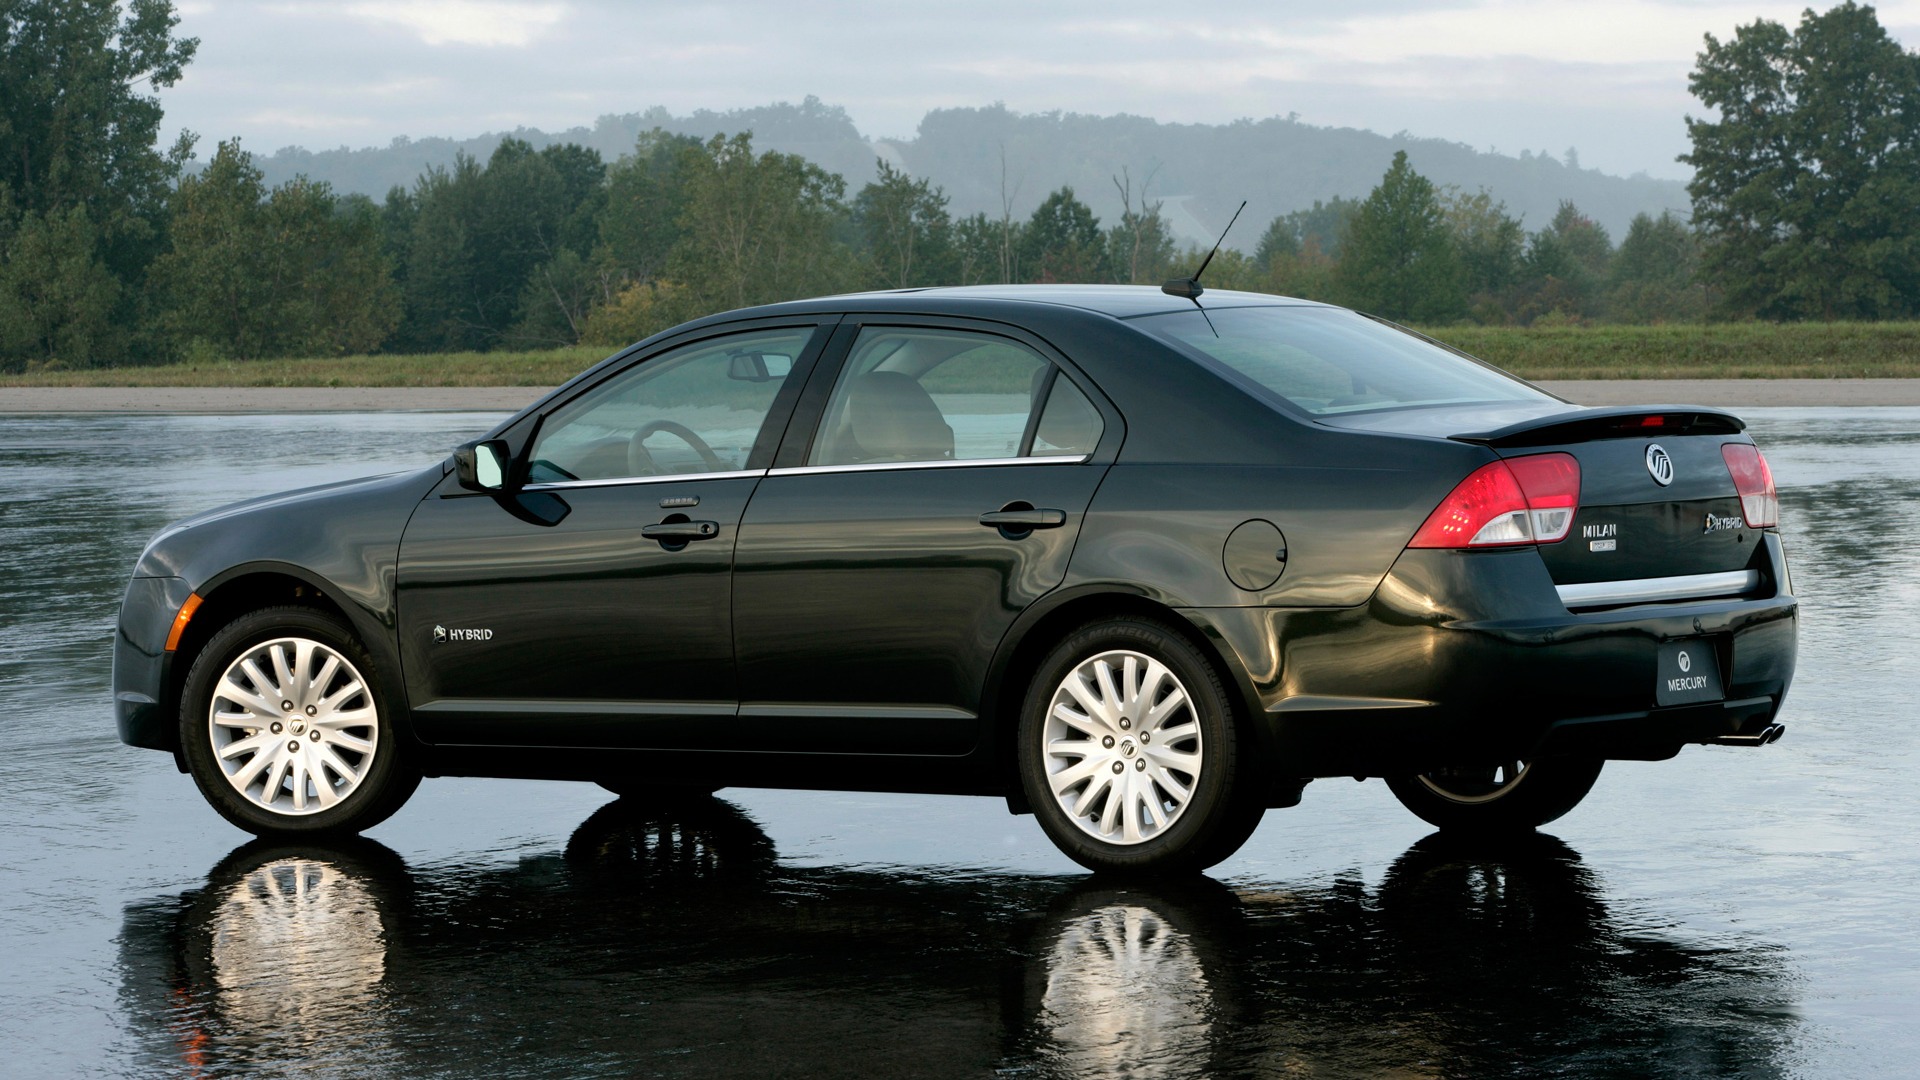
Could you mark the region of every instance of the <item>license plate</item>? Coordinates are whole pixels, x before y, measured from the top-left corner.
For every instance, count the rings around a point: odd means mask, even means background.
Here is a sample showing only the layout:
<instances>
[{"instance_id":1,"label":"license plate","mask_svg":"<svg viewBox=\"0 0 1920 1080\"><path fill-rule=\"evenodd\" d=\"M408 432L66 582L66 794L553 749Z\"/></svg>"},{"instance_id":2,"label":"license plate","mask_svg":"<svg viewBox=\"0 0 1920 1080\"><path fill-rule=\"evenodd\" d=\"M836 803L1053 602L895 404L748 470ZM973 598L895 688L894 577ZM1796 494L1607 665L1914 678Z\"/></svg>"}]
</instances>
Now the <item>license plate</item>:
<instances>
[{"instance_id":1,"label":"license plate","mask_svg":"<svg viewBox=\"0 0 1920 1080\"><path fill-rule=\"evenodd\" d=\"M1723 700L1724 694L1715 649L1711 643L1701 638L1667 643L1659 646L1657 657L1656 686L1656 705L1664 706Z\"/></svg>"}]
</instances>

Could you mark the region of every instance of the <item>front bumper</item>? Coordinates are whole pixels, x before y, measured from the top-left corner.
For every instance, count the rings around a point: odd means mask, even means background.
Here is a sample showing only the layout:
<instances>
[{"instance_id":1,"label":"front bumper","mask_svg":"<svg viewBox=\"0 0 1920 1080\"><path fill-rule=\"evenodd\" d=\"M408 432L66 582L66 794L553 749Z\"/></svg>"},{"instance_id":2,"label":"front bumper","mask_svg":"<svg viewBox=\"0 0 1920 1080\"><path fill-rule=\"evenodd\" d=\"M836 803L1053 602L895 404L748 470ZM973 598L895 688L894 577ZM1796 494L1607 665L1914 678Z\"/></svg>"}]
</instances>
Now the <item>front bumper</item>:
<instances>
[{"instance_id":1,"label":"front bumper","mask_svg":"<svg viewBox=\"0 0 1920 1080\"><path fill-rule=\"evenodd\" d=\"M116 723L120 739L131 746L172 751L177 747L177 714L170 696L173 655L164 649L175 616L192 592L185 580L177 577L136 577L131 580L121 608L114 641L112 686Z\"/></svg>"},{"instance_id":2,"label":"front bumper","mask_svg":"<svg viewBox=\"0 0 1920 1080\"><path fill-rule=\"evenodd\" d=\"M1766 597L1653 604L1576 615L1562 605L1542 560L1534 549L1478 552L1411 550L1403 554L1367 605L1348 609L1200 609L1187 612L1237 661L1249 711L1260 718L1264 747L1288 771L1300 776L1381 775L1528 758L1562 752L1635 759L1669 758L1685 745L1759 731L1772 722L1791 681L1797 650L1797 613L1778 536L1762 533L1755 559L1768 585ZM1710 641L1718 654L1726 698L1719 702L1662 708L1654 703L1657 646L1687 638Z\"/></svg>"}]
</instances>

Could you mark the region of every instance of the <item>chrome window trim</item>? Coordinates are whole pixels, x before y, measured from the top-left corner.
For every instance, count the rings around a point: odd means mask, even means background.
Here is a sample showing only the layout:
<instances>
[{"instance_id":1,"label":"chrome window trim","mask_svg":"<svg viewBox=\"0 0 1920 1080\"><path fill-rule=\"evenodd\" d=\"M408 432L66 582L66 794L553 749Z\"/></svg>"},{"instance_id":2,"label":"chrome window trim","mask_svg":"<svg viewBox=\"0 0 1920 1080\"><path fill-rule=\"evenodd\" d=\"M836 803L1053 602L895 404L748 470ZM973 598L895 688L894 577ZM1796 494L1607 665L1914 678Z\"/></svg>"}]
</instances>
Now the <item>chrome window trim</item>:
<instances>
[{"instance_id":1,"label":"chrome window trim","mask_svg":"<svg viewBox=\"0 0 1920 1080\"><path fill-rule=\"evenodd\" d=\"M736 470L732 471L583 480L553 481L526 485L518 490L530 492L615 486L638 485L685 481L757 478L766 475L767 469L755 470Z\"/></svg>"},{"instance_id":2,"label":"chrome window trim","mask_svg":"<svg viewBox=\"0 0 1920 1080\"><path fill-rule=\"evenodd\" d=\"M877 462L835 465L786 467L768 470L769 477L861 472L1007 466L1012 465L1039 465L1084 464L1092 455L1078 455L1039 456L993 459L977 459L906 462Z\"/></svg>"},{"instance_id":3,"label":"chrome window trim","mask_svg":"<svg viewBox=\"0 0 1920 1080\"><path fill-rule=\"evenodd\" d=\"M1762 575L1756 570L1726 572L1670 577L1598 582L1555 586L1560 598L1568 608L1738 596L1755 591L1760 585Z\"/></svg>"}]
</instances>

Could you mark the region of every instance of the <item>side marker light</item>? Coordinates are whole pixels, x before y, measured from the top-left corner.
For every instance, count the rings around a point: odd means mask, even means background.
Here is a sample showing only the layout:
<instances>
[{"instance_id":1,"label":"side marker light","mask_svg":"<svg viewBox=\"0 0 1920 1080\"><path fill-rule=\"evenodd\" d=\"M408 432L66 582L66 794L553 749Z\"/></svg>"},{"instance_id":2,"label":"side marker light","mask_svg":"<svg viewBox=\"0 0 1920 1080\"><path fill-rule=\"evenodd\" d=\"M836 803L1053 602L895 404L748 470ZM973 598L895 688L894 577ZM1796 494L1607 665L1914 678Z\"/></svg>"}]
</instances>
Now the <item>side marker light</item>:
<instances>
[{"instance_id":1,"label":"side marker light","mask_svg":"<svg viewBox=\"0 0 1920 1080\"><path fill-rule=\"evenodd\" d=\"M170 652L176 651L184 632L197 609L202 604L202 598L195 593L190 595L182 605L174 620L165 644L165 651Z\"/></svg>"}]
</instances>

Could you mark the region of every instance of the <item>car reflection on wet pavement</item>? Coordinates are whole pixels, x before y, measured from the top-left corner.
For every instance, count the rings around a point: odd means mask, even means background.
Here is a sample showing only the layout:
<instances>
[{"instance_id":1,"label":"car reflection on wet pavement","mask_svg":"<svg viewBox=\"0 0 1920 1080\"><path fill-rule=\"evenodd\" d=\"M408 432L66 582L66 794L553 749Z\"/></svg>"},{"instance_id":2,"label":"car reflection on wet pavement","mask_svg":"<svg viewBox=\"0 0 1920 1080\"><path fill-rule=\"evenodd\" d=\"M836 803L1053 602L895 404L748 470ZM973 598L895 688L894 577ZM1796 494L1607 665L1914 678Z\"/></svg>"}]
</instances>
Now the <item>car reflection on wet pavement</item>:
<instances>
[{"instance_id":1,"label":"car reflection on wet pavement","mask_svg":"<svg viewBox=\"0 0 1920 1080\"><path fill-rule=\"evenodd\" d=\"M1783 715L1788 737L1766 749L1692 748L1671 762L1611 764L1583 806L1524 843L1490 849L1446 845L1374 783L1319 780L1207 879L1122 885L1080 874L1032 824L990 799L731 789L693 803L637 805L585 784L438 778L365 840L333 845L243 845L164 755L119 745L108 699L109 639L126 573L147 537L170 520L235 498L428 462L493 422L483 415L0 417L0 945L0 1076L1536 1076L1910 1076L1920 1050L1920 937L1911 930L1920 874L1913 621L1920 608L1920 409L1750 411L1782 489L1783 523L1803 612L1799 674Z\"/></svg>"},{"instance_id":2,"label":"car reflection on wet pavement","mask_svg":"<svg viewBox=\"0 0 1920 1080\"><path fill-rule=\"evenodd\" d=\"M484 871L415 869L373 840L328 846L244 845L219 863L200 889L131 904L121 937L124 1011L154 1026L140 1043L156 1073L182 1064L205 1076L311 1072L477 1075L495 1071L504 1023L547 1075L905 1075L1170 1076L1259 1074L1484 1076L1536 1070L1640 1077L1674 1064L1717 1075L1778 1073L1791 992L1780 958L1764 945L1702 949L1622 931L1576 852L1548 835L1483 848L1424 838L1393 862L1376 888L1345 878L1303 888L1236 888L1208 879L1135 886L1082 877L781 867L770 839L733 803L704 798L661 806L617 800L592 813L558 853Z\"/></svg>"}]
</instances>

